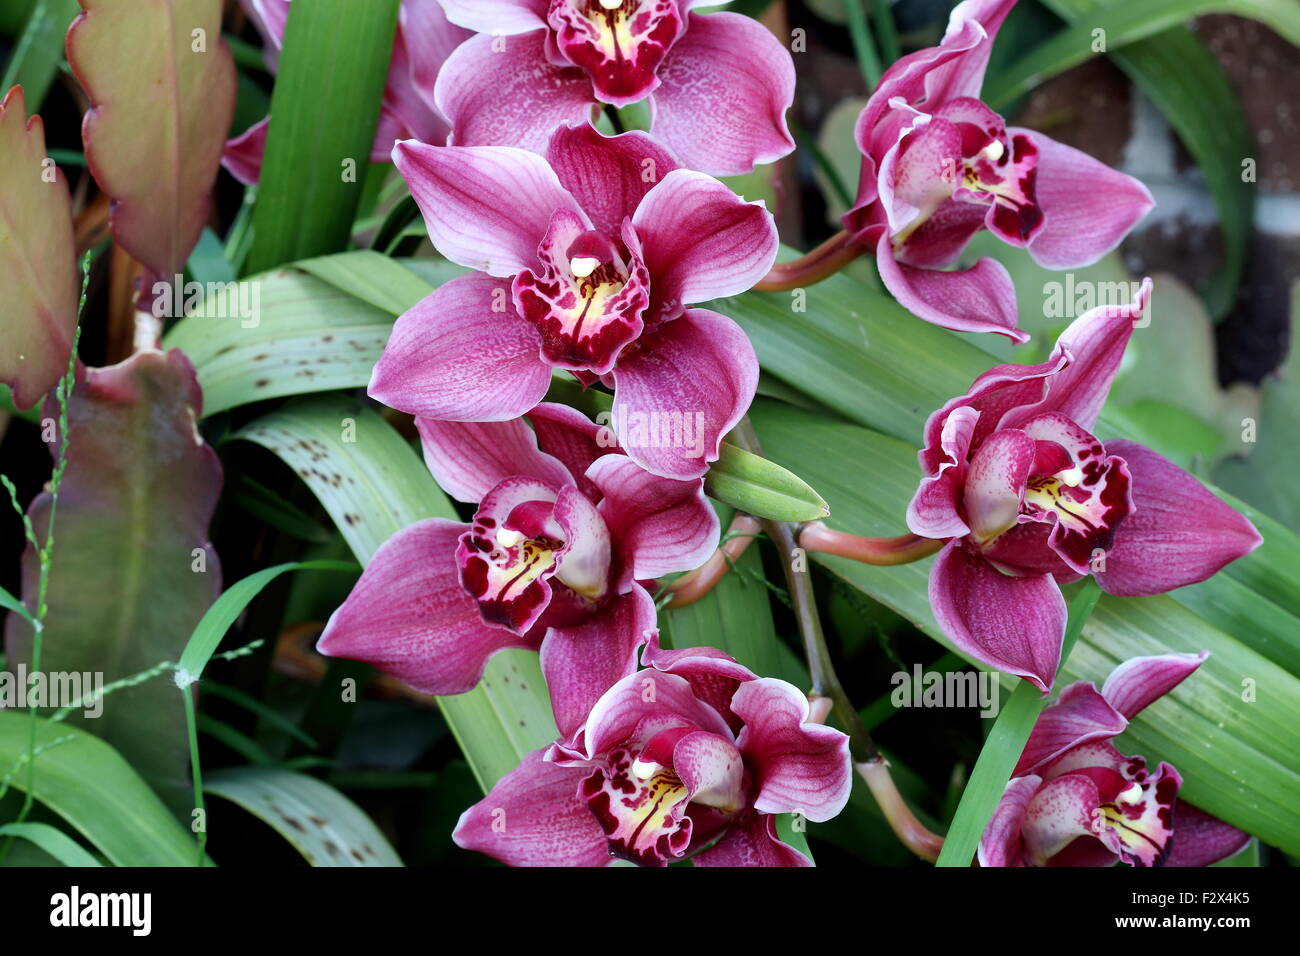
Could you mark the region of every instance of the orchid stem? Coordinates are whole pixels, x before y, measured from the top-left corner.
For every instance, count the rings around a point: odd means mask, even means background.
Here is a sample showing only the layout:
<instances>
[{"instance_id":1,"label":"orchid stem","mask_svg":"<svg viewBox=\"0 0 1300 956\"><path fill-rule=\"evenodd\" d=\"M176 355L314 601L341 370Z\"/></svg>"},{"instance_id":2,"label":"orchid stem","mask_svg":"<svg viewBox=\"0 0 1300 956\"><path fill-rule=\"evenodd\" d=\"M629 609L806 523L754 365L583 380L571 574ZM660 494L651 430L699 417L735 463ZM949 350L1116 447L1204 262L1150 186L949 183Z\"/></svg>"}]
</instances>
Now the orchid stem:
<instances>
[{"instance_id":1,"label":"orchid stem","mask_svg":"<svg viewBox=\"0 0 1300 956\"><path fill-rule=\"evenodd\" d=\"M919 821L898 790L889 772L887 760L881 757L873 761L857 763L856 770L867 785L895 834L906 847L922 859L932 863L938 859L943 845L943 838L932 832Z\"/></svg>"},{"instance_id":2,"label":"orchid stem","mask_svg":"<svg viewBox=\"0 0 1300 956\"><path fill-rule=\"evenodd\" d=\"M830 554L877 566L895 566L921 560L941 550L945 542L940 539L932 539L910 534L887 538L877 538L861 536L828 528L819 521L802 526L798 540L799 546L809 552Z\"/></svg>"},{"instance_id":3,"label":"orchid stem","mask_svg":"<svg viewBox=\"0 0 1300 956\"><path fill-rule=\"evenodd\" d=\"M760 521L752 516L744 513L737 513L733 518L723 542L703 565L671 582L664 591L672 596L665 606L669 610L685 607L705 597L723 578L731 568L734 562L742 556L754 539L762 530Z\"/></svg>"},{"instance_id":4,"label":"orchid stem","mask_svg":"<svg viewBox=\"0 0 1300 956\"><path fill-rule=\"evenodd\" d=\"M786 291L815 284L826 279L866 252L866 247L854 240L847 232L842 230L838 233L798 259L774 265L767 275L752 288L758 291Z\"/></svg>"}]
</instances>

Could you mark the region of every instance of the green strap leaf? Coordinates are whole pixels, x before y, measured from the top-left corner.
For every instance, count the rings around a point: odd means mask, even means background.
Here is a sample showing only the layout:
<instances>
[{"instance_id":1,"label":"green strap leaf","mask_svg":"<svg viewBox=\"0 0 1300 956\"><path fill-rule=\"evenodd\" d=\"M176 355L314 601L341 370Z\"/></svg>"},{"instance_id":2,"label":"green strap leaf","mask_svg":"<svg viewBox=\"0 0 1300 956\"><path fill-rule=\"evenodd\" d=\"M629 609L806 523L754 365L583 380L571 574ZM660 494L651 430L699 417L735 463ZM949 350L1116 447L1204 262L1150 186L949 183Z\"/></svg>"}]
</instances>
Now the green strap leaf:
<instances>
[{"instance_id":1,"label":"green strap leaf","mask_svg":"<svg viewBox=\"0 0 1300 956\"><path fill-rule=\"evenodd\" d=\"M709 495L755 516L779 521L800 522L824 518L830 514L827 504L805 481L783 467L728 443L722 443L719 460L713 463L705 477L705 489Z\"/></svg>"},{"instance_id":2,"label":"green strap leaf","mask_svg":"<svg viewBox=\"0 0 1300 956\"><path fill-rule=\"evenodd\" d=\"M67 867L102 867L102 863L65 833L49 824L41 823L10 823L0 827L0 837L9 836L25 839L34 844Z\"/></svg>"},{"instance_id":3,"label":"green strap leaf","mask_svg":"<svg viewBox=\"0 0 1300 956\"><path fill-rule=\"evenodd\" d=\"M982 749L962 796L936 865L965 867L970 865L989 820L992 816L1036 722L1047 701L1032 684L1021 679L1007 704L1002 709ZM1062 661L1068 660L1071 651L1100 596L1100 589L1089 577L1069 605L1069 618L1062 648Z\"/></svg>"},{"instance_id":4,"label":"green strap leaf","mask_svg":"<svg viewBox=\"0 0 1300 956\"><path fill-rule=\"evenodd\" d=\"M271 117L253 222L254 238L246 267L254 274L290 261L345 249L362 191L378 119L395 32L399 0L316 0L291 6L271 104Z\"/></svg>"},{"instance_id":5,"label":"green strap leaf","mask_svg":"<svg viewBox=\"0 0 1300 956\"><path fill-rule=\"evenodd\" d=\"M37 0L7 64L0 85L0 90L7 90L16 85L24 87L30 111L38 112L64 58L64 39L68 26L81 10L76 0Z\"/></svg>"},{"instance_id":6,"label":"green strap leaf","mask_svg":"<svg viewBox=\"0 0 1300 956\"><path fill-rule=\"evenodd\" d=\"M313 777L275 767L241 767L221 770L209 775L205 783L206 792L234 802L275 829L313 866L403 866L402 861L383 835L363 810L333 787Z\"/></svg>"}]
</instances>

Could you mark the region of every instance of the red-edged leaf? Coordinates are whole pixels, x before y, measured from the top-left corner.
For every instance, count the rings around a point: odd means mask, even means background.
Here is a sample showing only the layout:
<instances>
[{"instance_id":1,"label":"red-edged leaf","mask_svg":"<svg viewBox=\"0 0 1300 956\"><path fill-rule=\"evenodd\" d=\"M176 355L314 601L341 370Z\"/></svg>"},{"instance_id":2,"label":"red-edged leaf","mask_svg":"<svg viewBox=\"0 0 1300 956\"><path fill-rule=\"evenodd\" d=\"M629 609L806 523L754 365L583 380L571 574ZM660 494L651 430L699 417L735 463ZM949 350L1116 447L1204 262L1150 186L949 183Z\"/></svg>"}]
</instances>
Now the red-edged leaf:
<instances>
[{"instance_id":1,"label":"red-edged leaf","mask_svg":"<svg viewBox=\"0 0 1300 956\"><path fill-rule=\"evenodd\" d=\"M106 683L179 658L195 626L220 591L220 567L207 532L221 487L221 467L213 450L201 440L196 428L202 397L190 362L179 350L138 352L119 366L83 370L69 403L68 460L56 509L42 658L42 672L100 672ZM112 743L175 809L186 806L188 756L182 697L166 675L104 697L102 714L82 726ZM10 669L30 660L32 629L12 613L5 633ZM40 566L30 545L23 557L23 599L34 607ZM43 540L51 501L42 493L28 510L39 539ZM58 414L51 400L46 413Z\"/></svg>"},{"instance_id":2,"label":"red-edged leaf","mask_svg":"<svg viewBox=\"0 0 1300 956\"><path fill-rule=\"evenodd\" d=\"M3 291L0 295L0 381L11 385L17 408L29 409L54 386L67 367L77 316L78 288L70 199L65 178L46 157L43 123L39 115L27 120L22 87L13 87L0 104L0 274L3 278Z\"/></svg>"},{"instance_id":3,"label":"red-edged leaf","mask_svg":"<svg viewBox=\"0 0 1300 956\"><path fill-rule=\"evenodd\" d=\"M157 275L168 278L180 271L197 242L208 216L210 196L235 108L236 73L230 49L221 35L222 0L80 0L84 11L72 25L67 35L68 60L92 105L83 122L83 137L88 165L97 183L112 198L112 231L120 245Z\"/></svg>"}]
</instances>

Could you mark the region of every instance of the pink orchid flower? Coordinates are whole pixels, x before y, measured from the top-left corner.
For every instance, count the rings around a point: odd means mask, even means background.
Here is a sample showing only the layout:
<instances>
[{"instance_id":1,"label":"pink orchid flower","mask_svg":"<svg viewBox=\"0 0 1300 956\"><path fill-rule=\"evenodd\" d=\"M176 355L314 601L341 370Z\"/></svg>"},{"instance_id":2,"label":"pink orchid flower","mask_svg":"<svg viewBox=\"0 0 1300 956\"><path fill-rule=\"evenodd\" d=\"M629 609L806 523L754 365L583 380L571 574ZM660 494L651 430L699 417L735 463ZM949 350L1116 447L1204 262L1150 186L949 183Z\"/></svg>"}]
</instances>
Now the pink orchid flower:
<instances>
[{"instance_id":1,"label":"pink orchid flower","mask_svg":"<svg viewBox=\"0 0 1300 956\"><path fill-rule=\"evenodd\" d=\"M1126 440L1100 442L1091 433L1135 324L1148 306L1151 286L1147 279L1131 306L1100 306L1077 319L1061 334L1046 364L997 366L976 379L970 390L930 416L919 461L925 476L907 511L913 534L947 540L930 571L930 600L937 622L960 651L989 666L1028 679L1046 693L1055 679L1066 620L1066 606L1058 586L1091 573L1106 592L1121 596L1158 594L1203 580L1260 545L1261 537L1248 520L1208 491L1196 478L1144 446Z\"/></svg>"},{"instance_id":2,"label":"pink orchid flower","mask_svg":"<svg viewBox=\"0 0 1300 956\"><path fill-rule=\"evenodd\" d=\"M435 91L437 105L452 123L454 144L517 146L542 152L557 125L591 120L594 105L604 103L619 107L648 99L653 133L689 167L716 175L742 174L788 154L795 148L784 115L793 102L795 74L791 55L769 31L750 17L725 12L702 15L690 11L702 0L441 0L450 21L480 33L454 52L440 74Z\"/></svg>"},{"instance_id":3,"label":"pink orchid flower","mask_svg":"<svg viewBox=\"0 0 1300 956\"><path fill-rule=\"evenodd\" d=\"M382 106L369 161L388 163L395 140L414 138L429 142L445 142L450 133L450 126L434 104L434 83L442 65L457 46L473 34L447 21L438 0L402 0ZM222 164L237 179L247 185L258 183L270 120L269 116L227 142ZM274 72L282 45L291 0L244 0L244 6L263 39L268 64Z\"/></svg>"},{"instance_id":4,"label":"pink orchid flower","mask_svg":"<svg viewBox=\"0 0 1300 956\"><path fill-rule=\"evenodd\" d=\"M394 535L377 551L346 601L333 614L317 645L322 654L366 661L425 693L461 694L477 685L489 656L511 646L538 650L561 733L571 733L603 691L636 668L637 652L655 626L655 603L641 582L701 565L714 551L719 537L719 522L698 481L680 482L649 475L609 443L605 432L573 409L543 403L530 413L531 429L522 421L472 424L419 420L418 425L427 464L438 482L452 497L478 506L469 524L437 518L423 520Z\"/></svg>"},{"instance_id":5,"label":"pink orchid flower","mask_svg":"<svg viewBox=\"0 0 1300 956\"><path fill-rule=\"evenodd\" d=\"M1078 681L1065 689L1057 702L1042 712L1003 796L981 840L978 856L981 866L1108 866L1120 861L1137 866L1204 866L1238 852L1250 836L1177 798L1182 779L1171 765L1162 762L1154 773L1147 770L1144 758L1123 756L1109 740L1123 732L1132 718L1192 673L1209 654L1197 654L1172 654L1134 658L1118 666L1106 680L1100 694L1092 682Z\"/></svg>"},{"instance_id":6,"label":"pink orchid flower","mask_svg":"<svg viewBox=\"0 0 1300 956\"><path fill-rule=\"evenodd\" d=\"M424 215L431 241L446 258L483 273L459 277L443 285L399 318L369 385L371 397L419 417L461 421L514 419L530 410L547 392L554 369L570 370L585 386L599 381L615 389L613 419L627 455L656 475L685 480L704 475L724 435L746 412L757 386L758 360L744 332L727 316L686 305L746 291L770 268L779 246L774 222L761 203L747 203L710 176L680 168L662 147L640 131L609 138L583 124L556 130L546 157L511 147L434 147L411 141L397 144L393 157Z\"/></svg>"},{"instance_id":7,"label":"pink orchid flower","mask_svg":"<svg viewBox=\"0 0 1300 956\"><path fill-rule=\"evenodd\" d=\"M956 263L973 235L985 227L1012 246L1026 248L1038 263L1050 269L1070 269L1093 263L1116 245L1155 203L1142 183L1040 133L1012 127L978 99L995 36L1016 0L965 0L954 9L942 44L907 55L888 69L857 121L856 137L862 158L857 204L843 217L846 230L859 242L875 248L881 279L899 302L924 320L958 331L1001 333L1019 342L1029 337L1018 329L1013 283L1005 267L989 257L962 271L941 271Z\"/></svg>"},{"instance_id":8,"label":"pink orchid flower","mask_svg":"<svg viewBox=\"0 0 1300 956\"><path fill-rule=\"evenodd\" d=\"M516 866L599 866L617 858L655 867L689 856L696 866L810 866L806 856L778 839L773 814L798 813L815 823L831 819L845 807L852 782L847 736L810 720L805 694L783 680L759 678L719 650L707 647L664 652L655 638L645 651L646 669L622 678L595 702L582 727L548 749L532 752L484 798L463 814L453 835L459 845Z\"/></svg>"}]
</instances>

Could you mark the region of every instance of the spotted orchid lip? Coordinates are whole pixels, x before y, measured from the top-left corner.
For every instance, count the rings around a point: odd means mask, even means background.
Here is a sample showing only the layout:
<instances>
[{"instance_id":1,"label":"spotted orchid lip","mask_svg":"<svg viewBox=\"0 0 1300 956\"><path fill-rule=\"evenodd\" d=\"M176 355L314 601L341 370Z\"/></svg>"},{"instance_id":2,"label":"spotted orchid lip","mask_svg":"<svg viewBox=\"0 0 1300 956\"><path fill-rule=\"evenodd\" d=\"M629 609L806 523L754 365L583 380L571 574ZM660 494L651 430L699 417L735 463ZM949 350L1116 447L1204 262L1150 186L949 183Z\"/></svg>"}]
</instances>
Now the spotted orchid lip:
<instances>
[{"instance_id":1,"label":"spotted orchid lip","mask_svg":"<svg viewBox=\"0 0 1300 956\"><path fill-rule=\"evenodd\" d=\"M564 59L588 72L597 99L618 106L638 101L656 89L660 83L658 71L669 51L685 30L685 21L677 0L552 0L548 16L556 47Z\"/></svg>"}]
</instances>

